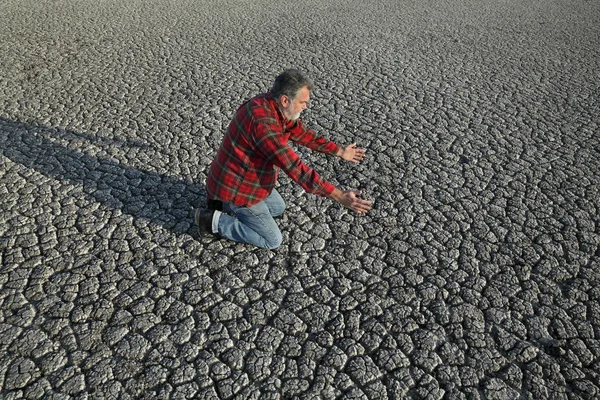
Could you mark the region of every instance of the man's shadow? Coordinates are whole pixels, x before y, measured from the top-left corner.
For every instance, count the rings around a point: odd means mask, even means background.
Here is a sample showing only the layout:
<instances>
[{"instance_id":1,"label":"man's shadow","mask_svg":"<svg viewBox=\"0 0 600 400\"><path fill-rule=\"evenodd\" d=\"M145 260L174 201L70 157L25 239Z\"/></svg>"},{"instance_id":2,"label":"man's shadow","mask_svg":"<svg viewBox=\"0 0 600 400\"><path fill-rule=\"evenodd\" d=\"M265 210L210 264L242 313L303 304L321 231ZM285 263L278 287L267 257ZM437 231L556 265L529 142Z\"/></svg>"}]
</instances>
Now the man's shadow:
<instances>
[{"instance_id":1,"label":"man's shadow","mask_svg":"<svg viewBox=\"0 0 600 400\"><path fill-rule=\"evenodd\" d=\"M80 143L84 141L99 147L114 146L136 148L136 151L148 151L151 147L138 141L105 139L64 129L41 127L23 123L0 119L0 148L1 154L14 162L58 180L81 186L83 191L91 200L101 203L107 207L121 211L137 219L143 219L179 234L183 233L194 234L193 211L205 200L205 186L182 179L161 175L126 165L109 159L97 157L81 150L64 146L56 139L62 139L70 143Z\"/></svg>"}]
</instances>

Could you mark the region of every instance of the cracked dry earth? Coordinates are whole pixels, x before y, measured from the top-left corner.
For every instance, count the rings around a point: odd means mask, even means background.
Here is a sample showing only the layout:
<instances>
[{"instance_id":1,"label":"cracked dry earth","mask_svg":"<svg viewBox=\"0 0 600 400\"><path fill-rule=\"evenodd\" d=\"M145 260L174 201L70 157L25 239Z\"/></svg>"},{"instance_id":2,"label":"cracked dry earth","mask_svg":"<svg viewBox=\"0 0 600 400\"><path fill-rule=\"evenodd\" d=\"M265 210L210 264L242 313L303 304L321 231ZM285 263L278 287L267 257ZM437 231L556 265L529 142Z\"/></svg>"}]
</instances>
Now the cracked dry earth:
<instances>
[{"instance_id":1,"label":"cracked dry earth","mask_svg":"<svg viewBox=\"0 0 600 400\"><path fill-rule=\"evenodd\" d=\"M600 398L600 161L599 126L600 4L594 0L435 1L199 1L58 1L6 0L0 3L0 398L7 399L596 399ZM277 74L291 65L301 68L316 81L310 109L302 116L307 124L342 145L357 141L368 150L366 162L357 166L298 149L306 161L339 187L362 189L374 203L373 211L361 217L328 200L306 195L285 176L278 187L289 207L280 225L285 242L276 252L199 236L193 224L193 210L204 203L206 171L230 119L242 100L267 89Z\"/></svg>"}]
</instances>

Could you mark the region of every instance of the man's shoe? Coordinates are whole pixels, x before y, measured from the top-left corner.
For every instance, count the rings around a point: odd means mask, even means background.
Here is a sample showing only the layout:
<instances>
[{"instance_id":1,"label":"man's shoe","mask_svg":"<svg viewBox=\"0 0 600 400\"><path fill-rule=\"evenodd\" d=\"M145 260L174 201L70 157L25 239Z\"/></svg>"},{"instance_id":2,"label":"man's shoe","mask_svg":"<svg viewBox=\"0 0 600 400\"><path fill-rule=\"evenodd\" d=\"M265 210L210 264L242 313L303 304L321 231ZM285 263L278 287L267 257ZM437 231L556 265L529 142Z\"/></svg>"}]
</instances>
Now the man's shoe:
<instances>
[{"instance_id":1,"label":"man's shoe","mask_svg":"<svg viewBox=\"0 0 600 400\"><path fill-rule=\"evenodd\" d=\"M212 228L212 222L215 210L197 209L195 213L195 222L198 228L200 235L214 235Z\"/></svg>"}]
</instances>

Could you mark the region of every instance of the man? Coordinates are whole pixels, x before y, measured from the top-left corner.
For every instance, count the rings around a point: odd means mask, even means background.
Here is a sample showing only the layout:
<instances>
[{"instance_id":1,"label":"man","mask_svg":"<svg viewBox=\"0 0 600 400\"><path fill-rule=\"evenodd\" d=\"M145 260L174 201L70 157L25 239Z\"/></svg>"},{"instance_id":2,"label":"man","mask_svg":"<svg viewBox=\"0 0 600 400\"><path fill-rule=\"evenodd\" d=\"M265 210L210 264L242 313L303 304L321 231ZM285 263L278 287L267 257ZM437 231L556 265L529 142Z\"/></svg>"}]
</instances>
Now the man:
<instances>
[{"instance_id":1,"label":"man","mask_svg":"<svg viewBox=\"0 0 600 400\"><path fill-rule=\"evenodd\" d=\"M252 244L264 248L274 249L280 246L283 237L273 217L282 216L286 204L274 187L280 169L309 193L330 198L359 213L365 213L371 209L371 202L357 197L361 191L342 191L323 179L311 168L304 164L288 144L289 140L322 153L339 156L345 160L358 163L364 159L365 150L357 148L355 143L342 148L305 127L299 119L300 113L307 108L312 85L308 78L298 70L286 70L277 77L270 92L256 96L240 106L231 122L209 171L207 181L207 209L198 209L194 218L201 234L212 233L239 242Z\"/></svg>"}]
</instances>

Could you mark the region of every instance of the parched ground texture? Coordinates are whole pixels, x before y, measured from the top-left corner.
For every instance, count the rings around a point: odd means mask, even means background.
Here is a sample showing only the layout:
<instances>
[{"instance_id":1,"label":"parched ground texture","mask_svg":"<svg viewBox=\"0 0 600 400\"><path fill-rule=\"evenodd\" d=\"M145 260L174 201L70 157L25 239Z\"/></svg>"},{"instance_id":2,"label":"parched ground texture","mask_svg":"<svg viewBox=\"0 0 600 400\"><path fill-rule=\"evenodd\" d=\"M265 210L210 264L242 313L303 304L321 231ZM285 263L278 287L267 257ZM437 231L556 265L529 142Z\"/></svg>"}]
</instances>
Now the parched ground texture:
<instances>
[{"instance_id":1,"label":"parched ground texture","mask_svg":"<svg viewBox=\"0 0 600 400\"><path fill-rule=\"evenodd\" d=\"M600 399L600 3L589 0L374 0L285 0L274 2L259 0L128 0L3 0L0 11L0 399L442 399ZM375 202L372 212L361 217L328 200L305 194L285 176L278 187L289 207L280 225L285 242L276 252L199 236L193 223L193 210L204 203L206 171L235 108L245 99L268 89L274 77L286 67L299 67L316 81L310 108L302 117L308 125L340 144L358 143L368 150L366 162L357 166L298 148L304 159L338 187L361 189Z\"/></svg>"}]
</instances>

